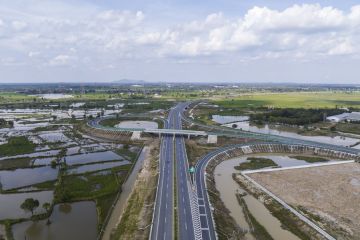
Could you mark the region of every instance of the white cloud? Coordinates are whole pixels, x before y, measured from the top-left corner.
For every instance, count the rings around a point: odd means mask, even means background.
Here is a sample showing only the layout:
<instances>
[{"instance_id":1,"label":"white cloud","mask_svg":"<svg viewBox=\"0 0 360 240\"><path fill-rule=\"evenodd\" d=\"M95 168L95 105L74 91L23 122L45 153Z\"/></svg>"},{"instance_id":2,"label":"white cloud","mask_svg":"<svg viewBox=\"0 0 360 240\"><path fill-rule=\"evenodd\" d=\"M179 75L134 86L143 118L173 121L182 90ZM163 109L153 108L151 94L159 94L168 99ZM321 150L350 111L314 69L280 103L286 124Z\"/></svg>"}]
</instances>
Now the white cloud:
<instances>
[{"instance_id":1,"label":"white cloud","mask_svg":"<svg viewBox=\"0 0 360 240\"><path fill-rule=\"evenodd\" d=\"M23 30L27 27L27 23L22 21L14 21L12 22L12 26L15 30L19 31Z\"/></svg>"},{"instance_id":2,"label":"white cloud","mask_svg":"<svg viewBox=\"0 0 360 240\"><path fill-rule=\"evenodd\" d=\"M73 10L64 7L54 13L47 13L45 8L41 11L26 10L22 12L16 11L6 14L2 14L0 21L0 54L10 58L21 53L25 56L34 57L41 51L41 58L46 66L72 66L76 63L82 63L107 66L120 59L134 58L147 60L157 58L193 58L212 55L234 56L243 59L276 58L280 57L309 59L347 54L360 55L360 5L354 6L348 11L344 11L331 7L323 7L318 4L304 4L291 6L281 11L264 7L253 7L242 16L228 18L225 13L214 13L199 19L193 19L189 21L171 25L163 20L161 26L151 18L145 18L143 11L109 10L103 11L91 9L85 14L76 15ZM82 62L78 59L88 59ZM28 64L39 63L32 61Z\"/></svg>"},{"instance_id":3,"label":"white cloud","mask_svg":"<svg viewBox=\"0 0 360 240\"><path fill-rule=\"evenodd\" d=\"M72 56L66 55L59 55L55 57L50 60L49 63L50 66L66 66L71 64L76 58Z\"/></svg>"}]
</instances>

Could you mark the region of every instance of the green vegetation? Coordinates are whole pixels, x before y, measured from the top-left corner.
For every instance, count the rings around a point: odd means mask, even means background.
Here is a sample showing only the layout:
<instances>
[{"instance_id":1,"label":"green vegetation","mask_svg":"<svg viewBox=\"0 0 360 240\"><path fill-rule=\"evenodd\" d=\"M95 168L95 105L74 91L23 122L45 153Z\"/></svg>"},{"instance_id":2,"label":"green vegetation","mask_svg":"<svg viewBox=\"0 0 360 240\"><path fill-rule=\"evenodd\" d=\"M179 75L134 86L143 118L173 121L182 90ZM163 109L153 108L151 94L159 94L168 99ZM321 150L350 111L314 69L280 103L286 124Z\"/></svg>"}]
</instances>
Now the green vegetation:
<instances>
[{"instance_id":1,"label":"green vegetation","mask_svg":"<svg viewBox=\"0 0 360 240\"><path fill-rule=\"evenodd\" d=\"M7 170L19 168L26 168L31 166L32 160L31 158L15 158L13 159L9 159L1 160L0 163L0 170Z\"/></svg>"},{"instance_id":2,"label":"green vegetation","mask_svg":"<svg viewBox=\"0 0 360 240\"><path fill-rule=\"evenodd\" d=\"M14 126L14 122L12 121L7 121L4 119L0 118L0 128L12 128Z\"/></svg>"},{"instance_id":3,"label":"green vegetation","mask_svg":"<svg viewBox=\"0 0 360 240\"><path fill-rule=\"evenodd\" d=\"M304 125L324 121L325 117L329 115L334 115L339 114L344 112L344 110L334 109L275 109L270 111L259 113L254 114L250 114L250 121L261 124L264 123L277 123L293 125Z\"/></svg>"},{"instance_id":4,"label":"green vegetation","mask_svg":"<svg viewBox=\"0 0 360 240\"><path fill-rule=\"evenodd\" d=\"M109 173L89 173L82 175L72 175L63 177L61 183L57 185L55 190L54 197L54 203L66 202L70 202L88 200L95 200L97 207L99 215L99 229L100 229L111 206L114 200L119 189L120 184L125 180L118 176L117 172L113 171Z\"/></svg>"},{"instance_id":5,"label":"green vegetation","mask_svg":"<svg viewBox=\"0 0 360 240\"><path fill-rule=\"evenodd\" d=\"M258 157L249 157L246 159L250 162L244 162L239 165L234 167L237 170L252 170L259 169L267 167L278 167L278 165L273 161L271 159Z\"/></svg>"},{"instance_id":6,"label":"green vegetation","mask_svg":"<svg viewBox=\"0 0 360 240\"><path fill-rule=\"evenodd\" d=\"M327 159L322 157L316 156L292 156L290 157L298 160L303 160L309 163L322 162L326 162L330 160Z\"/></svg>"},{"instance_id":7,"label":"green vegetation","mask_svg":"<svg viewBox=\"0 0 360 240\"><path fill-rule=\"evenodd\" d=\"M147 174L139 174L136 181L136 185L133 190L128 200L126 208L121 216L121 220L115 231L113 231L110 237L111 240L126 239L137 239L139 240L148 238L150 229L149 227L151 223L153 206L155 199L156 188L158 176L158 161L157 157L159 153L158 142L156 142L156 146L150 150L151 159L144 159L144 169Z\"/></svg>"},{"instance_id":8,"label":"green vegetation","mask_svg":"<svg viewBox=\"0 0 360 240\"><path fill-rule=\"evenodd\" d=\"M8 143L1 145L0 146L0 157L17 155L20 154L25 154L34 152L36 145L28 140L25 136L21 136L17 137L11 137L8 139Z\"/></svg>"},{"instance_id":9,"label":"green vegetation","mask_svg":"<svg viewBox=\"0 0 360 240\"><path fill-rule=\"evenodd\" d=\"M356 134L360 134L360 124L358 123L337 123L335 129L337 131L348 133Z\"/></svg>"},{"instance_id":10,"label":"green vegetation","mask_svg":"<svg viewBox=\"0 0 360 240\"><path fill-rule=\"evenodd\" d=\"M35 199L31 198L27 198L21 205L20 207L25 211L30 211L32 216L33 216L34 211L38 206L39 208L39 201Z\"/></svg>"},{"instance_id":11,"label":"green vegetation","mask_svg":"<svg viewBox=\"0 0 360 240\"><path fill-rule=\"evenodd\" d=\"M360 92L355 91L353 92L331 91L324 91L320 92L298 92L276 93L258 93L243 95L226 100L220 99L213 102L224 108L256 108L260 107L271 108L305 108L309 109L311 108L315 109L322 108L332 108L347 107L360 108Z\"/></svg>"}]
</instances>

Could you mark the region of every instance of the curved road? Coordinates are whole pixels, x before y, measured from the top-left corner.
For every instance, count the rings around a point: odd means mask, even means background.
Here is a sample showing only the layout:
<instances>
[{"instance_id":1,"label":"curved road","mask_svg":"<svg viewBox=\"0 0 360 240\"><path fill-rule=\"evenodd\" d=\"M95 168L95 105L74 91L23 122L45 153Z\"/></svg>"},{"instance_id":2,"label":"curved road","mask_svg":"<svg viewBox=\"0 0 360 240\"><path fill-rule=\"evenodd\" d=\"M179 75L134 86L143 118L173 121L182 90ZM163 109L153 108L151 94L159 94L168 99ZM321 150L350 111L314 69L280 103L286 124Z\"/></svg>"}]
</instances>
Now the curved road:
<instances>
[{"instance_id":1,"label":"curved road","mask_svg":"<svg viewBox=\"0 0 360 240\"><path fill-rule=\"evenodd\" d=\"M244 146L249 144L234 145L220 148L206 155L197 162L194 180L194 184L192 184L190 176L185 145L183 136L177 136L170 134L162 134L160 153L159 170L159 177L150 236L151 240L161 240L174 239L177 233L179 239L184 240L200 239L211 240L217 239L214 221L213 222L212 211L207 192L206 181L206 174L205 170L207 165L212 158L218 154L231 148ZM185 116L184 111L190 103L180 103L170 110L167 121L165 121L164 128L171 129L182 129L182 120L216 132L215 134L220 135L250 137L261 140L265 143L272 141L286 144L311 146L330 149L355 154L360 154L359 150L315 142L296 139L274 135L262 134L230 129L226 129L218 126L208 126L197 122ZM96 119L88 123L89 126L109 131L133 131L130 129L117 129L106 127L99 125L99 120ZM175 228L178 230L175 234Z\"/></svg>"}]
</instances>

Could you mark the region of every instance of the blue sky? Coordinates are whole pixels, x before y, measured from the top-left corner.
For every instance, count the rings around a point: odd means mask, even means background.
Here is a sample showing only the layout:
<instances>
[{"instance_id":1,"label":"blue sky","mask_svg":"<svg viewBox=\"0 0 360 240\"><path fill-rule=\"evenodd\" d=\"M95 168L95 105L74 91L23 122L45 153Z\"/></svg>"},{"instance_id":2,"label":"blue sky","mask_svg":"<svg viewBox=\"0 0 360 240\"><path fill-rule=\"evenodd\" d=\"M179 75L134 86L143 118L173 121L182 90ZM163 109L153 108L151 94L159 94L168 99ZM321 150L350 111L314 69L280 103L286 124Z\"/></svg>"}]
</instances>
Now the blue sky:
<instances>
[{"instance_id":1,"label":"blue sky","mask_svg":"<svg viewBox=\"0 0 360 240\"><path fill-rule=\"evenodd\" d=\"M355 1L243 1L236 0L158 1L102 1L98 0L88 1L80 0L52 1L20 0L0 1L0 82L91 82L112 81L125 78L153 81L184 82L267 82L320 83L360 83L358 72L360 52L360 4Z\"/></svg>"}]
</instances>

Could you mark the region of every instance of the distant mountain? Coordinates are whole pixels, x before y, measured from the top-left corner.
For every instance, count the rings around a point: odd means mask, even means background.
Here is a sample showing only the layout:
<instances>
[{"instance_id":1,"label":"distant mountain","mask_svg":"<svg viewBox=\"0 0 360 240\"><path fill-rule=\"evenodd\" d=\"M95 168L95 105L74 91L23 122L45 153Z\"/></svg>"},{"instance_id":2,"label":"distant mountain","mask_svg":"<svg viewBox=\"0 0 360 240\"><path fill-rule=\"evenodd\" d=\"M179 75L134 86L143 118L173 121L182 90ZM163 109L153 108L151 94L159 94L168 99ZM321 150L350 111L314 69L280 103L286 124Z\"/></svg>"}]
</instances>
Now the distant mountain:
<instances>
[{"instance_id":1,"label":"distant mountain","mask_svg":"<svg viewBox=\"0 0 360 240\"><path fill-rule=\"evenodd\" d=\"M132 85L139 84L139 85L147 83L146 81L142 80L126 79L120 79L122 80L117 80L112 82L112 83L121 84Z\"/></svg>"}]
</instances>

